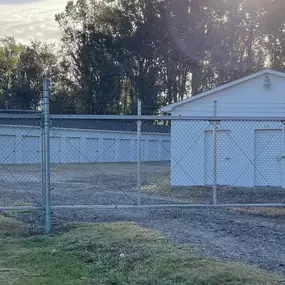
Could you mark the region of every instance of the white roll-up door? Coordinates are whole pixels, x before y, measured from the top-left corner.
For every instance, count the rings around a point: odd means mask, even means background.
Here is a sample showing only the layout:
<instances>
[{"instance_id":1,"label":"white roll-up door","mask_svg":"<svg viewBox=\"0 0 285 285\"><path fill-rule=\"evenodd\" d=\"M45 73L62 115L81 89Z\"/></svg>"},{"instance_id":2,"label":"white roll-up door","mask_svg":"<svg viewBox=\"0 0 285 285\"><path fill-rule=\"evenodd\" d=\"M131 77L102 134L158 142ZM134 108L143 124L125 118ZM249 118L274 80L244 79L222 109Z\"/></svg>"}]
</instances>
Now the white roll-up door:
<instances>
[{"instance_id":1,"label":"white roll-up door","mask_svg":"<svg viewBox=\"0 0 285 285\"><path fill-rule=\"evenodd\" d=\"M162 140L162 146L161 144L162 152L161 151L162 155L161 159L164 161L169 161L171 156L170 153L170 141L168 140Z\"/></svg>"},{"instance_id":2,"label":"white roll-up door","mask_svg":"<svg viewBox=\"0 0 285 285\"><path fill-rule=\"evenodd\" d=\"M115 146L116 140L114 139L103 139L103 152L102 157L103 155L103 161L106 162L115 162Z\"/></svg>"},{"instance_id":3,"label":"white roll-up door","mask_svg":"<svg viewBox=\"0 0 285 285\"><path fill-rule=\"evenodd\" d=\"M97 162L99 158L99 139L97 138L86 138L86 158L87 162Z\"/></svg>"},{"instance_id":4,"label":"white roll-up door","mask_svg":"<svg viewBox=\"0 0 285 285\"><path fill-rule=\"evenodd\" d=\"M281 183L282 174L281 170L282 160L282 134L281 130L256 130L255 133L255 186L281 186L282 182Z\"/></svg>"},{"instance_id":5,"label":"white roll-up door","mask_svg":"<svg viewBox=\"0 0 285 285\"><path fill-rule=\"evenodd\" d=\"M40 163L40 137L34 136L23 136L22 139L21 149L22 157L22 163L26 164L31 163Z\"/></svg>"},{"instance_id":6,"label":"white roll-up door","mask_svg":"<svg viewBox=\"0 0 285 285\"><path fill-rule=\"evenodd\" d=\"M50 159L51 163L60 163L60 159L61 145L61 138L57 137L51 137L50 140Z\"/></svg>"},{"instance_id":7,"label":"white roll-up door","mask_svg":"<svg viewBox=\"0 0 285 285\"><path fill-rule=\"evenodd\" d=\"M148 160L151 161L157 161L158 159L158 141L156 140L151 140L150 139L148 147L149 145Z\"/></svg>"},{"instance_id":8,"label":"white roll-up door","mask_svg":"<svg viewBox=\"0 0 285 285\"><path fill-rule=\"evenodd\" d=\"M119 140L118 157L118 161L121 162L127 162L131 160L131 140L129 139L121 139Z\"/></svg>"},{"instance_id":9,"label":"white roll-up door","mask_svg":"<svg viewBox=\"0 0 285 285\"><path fill-rule=\"evenodd\" d=\"M69 163L79 163L80 161L80 138L74 137L67 137L66 140L66 148L65 152L66 162Z\"/></svg>"}]
</instances>

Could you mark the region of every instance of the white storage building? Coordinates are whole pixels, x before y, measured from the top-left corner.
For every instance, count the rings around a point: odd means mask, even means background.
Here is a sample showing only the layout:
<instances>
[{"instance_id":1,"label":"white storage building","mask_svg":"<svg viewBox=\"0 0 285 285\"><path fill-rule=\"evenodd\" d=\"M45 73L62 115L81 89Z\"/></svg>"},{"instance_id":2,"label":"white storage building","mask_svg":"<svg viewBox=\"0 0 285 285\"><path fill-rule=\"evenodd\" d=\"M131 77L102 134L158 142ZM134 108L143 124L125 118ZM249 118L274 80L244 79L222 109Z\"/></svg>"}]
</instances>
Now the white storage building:
<instances>
[{"instance_id":1,"label":"white storage building","mask_svg":"<svg viewBox=\"0 0 285 285\"><path fill-rule=\"evenodd\" d=\"M135 162L137 159L136 151L137 147L136 141L137 137L136 130L136 122L131 122L103 120L76 120L52 120L52 126L50 134L51 152L51 163L82 163L105 162ZM0 119L0 164L23 164L40 163L41 159L41 135L40 120L14 120ZM170 127L147 124L143 124L141 139L141 161L170 161Z\"/></svg>"},{"instance_id":2,"label":"white storage building","mask_svg":"<svg viewBox=\"0 0 285 285\"><path fill-rule=\"evenodd\" d=\"M214 124L209 120L186 120L172 121L171 128L171 162L172 166L171 177L172 186L185 186L212 185L214 180L213 175L216 166L216 177L218 185L244 186L285 186L285 129L282 121L285 121L285 74L267 69L216 88L164 107L162 111L168 113L172 116L204 116L231 117L235 120L219 120L216 129L216 148L214 148L213 132ZM244 120L244 118L256 118L256 121ZM263 118L271 118L264 122ZM271 121L274 117L278 120Z\"/></svg>"}]
</instances>

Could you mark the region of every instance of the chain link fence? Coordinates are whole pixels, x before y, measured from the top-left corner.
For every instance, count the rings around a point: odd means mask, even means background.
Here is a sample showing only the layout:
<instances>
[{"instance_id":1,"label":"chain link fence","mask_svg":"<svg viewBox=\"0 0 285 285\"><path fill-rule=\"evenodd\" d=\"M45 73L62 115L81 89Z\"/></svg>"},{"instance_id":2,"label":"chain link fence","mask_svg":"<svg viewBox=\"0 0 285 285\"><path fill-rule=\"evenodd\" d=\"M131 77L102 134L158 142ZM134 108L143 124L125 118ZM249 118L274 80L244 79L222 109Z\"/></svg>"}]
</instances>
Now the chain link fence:
<instances>
[{"instance_id":1,"label":"chain link fence","mask_svg":"<svg viewBox=\"0 0 285 285\"><path fill-rule=\"evenodd\" d=\"M42 212L43 206L43 172L42 155L43 151L42 138L42 123L41 114L37 112L13 111L2 110L0 114L0 177L1 181L0 186L0 209L6 214L12 215L20 213L28 218L32 212ZM37 223L40 225L42 221L42 216L37 214Z\"/></svg>"},{"instance_id":2,"label":"chain link fence","mask_svg":"<svg viewBox=\"0 0 285 285\"><path fill-rule=\"evenodd\" d=\"M50 124L45 124L44 117L41 112L32 114L2 113L0 120L0 132L1 210L39 210L47 215L46 208L55 209L97 209L183 207L212 207L285 206L285 132L284 121L276 119L233 118L203 117L122 116L50 115ZM48 148L44 139L48 135Z\"/></svg>"},{"instance_id":3,"label":"chain link fence","mask_svg":"<svg viewBox=\"0 0 285 285\"><path fill-rule=\"evenodd\" d=\"M171 119L167 121L171 128L171 145L169 153L170 165L168 170L158 164L152 172L144 171L143 189L151 195L160 195L173 198L172 202L211 206L261 206L275 204L285 204L285 186L284 182L285 172L285 139L284 122L272 120L268 121L254 119L246 120L229 119L211 120L205 118L204 120L186 119ZM167 146L164 151L168 151Z\"/></svg>"}]
</instances>

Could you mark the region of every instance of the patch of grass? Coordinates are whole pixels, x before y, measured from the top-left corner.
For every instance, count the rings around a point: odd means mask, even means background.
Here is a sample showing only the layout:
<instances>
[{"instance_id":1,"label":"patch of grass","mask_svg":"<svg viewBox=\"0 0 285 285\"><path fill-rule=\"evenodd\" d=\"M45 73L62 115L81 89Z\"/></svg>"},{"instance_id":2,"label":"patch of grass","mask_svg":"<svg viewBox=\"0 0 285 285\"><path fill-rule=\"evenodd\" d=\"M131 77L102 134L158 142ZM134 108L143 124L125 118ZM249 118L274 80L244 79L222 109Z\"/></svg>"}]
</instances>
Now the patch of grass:
<instances>
[{"instance_id":1,"label":"patch of grass","mask_svg":"<svg viewBox=\"0 0 285 285\"><path fill-rule=\"evenodd\" d=\"M149 194L168 194L171 192L170 181L170 176L166 176L162 174L160 175L154 175L150 178L145 180L142 186L142 189L144 193Z\"/></svg>"},{"instance_id":2,"label":"patch of grass","mask_svg":"<svg viewBox=\"0 0 285 285\"><path fill-rule=\"evenodd\" d=\"M25 224L19 221L12 218L1 216L0 217L0 238L4 236L14 236L12 237L19 236L25 236L27 232L27 228Z\"/></svg>"},{"instance_id":3,"label":"patch of grass","mask_svg":"<svg viewBox=\"0 0 285 285\"><path fill-rule=\"evenodd\" d=\"M148 285L221 285L225 284L234 285L274 285L280 284L279 277L238 263L228 263L206 259L199 256L193 248L172 245L166 239L155 232L139 227L132 223L120 223L72 224L63 229L53 236L12 237L13 229L19 222L4 218L0 220L3 225L11 224L11 236L0 234L0 284L15 285L89 285L94 284L103 285L125 285L129 284Z\"/></svg>"},{"instance_id":4,"label":"patch of grass","mask_svg":"<svg viewBox=\"0 0 285 285\"><path fill-rule=\"evenodd\" d=\"M250 208L235 208L232 210L248 214L265 216L266 217L278 218L285 217L285 206L284 208L280 207L254 207Z\"/></svg>"},{"instance_id":5,"label":"patch of grass","mask_svg":"<svg viewBox=\"0 0 285 285\"><path fill-rule=\"evenodd\" d=\"M0 206L32 206L33 204L27 202L19 201L4 199L6 200L0 199Z\"/></svg>"},{"instance_id":6,"label":"patch of grass","mask_svg":"<svg viewBox=\"0 0 285 285\"><path fill-rule=\"evenodd\" d=\"M142 192L150 196L152 195L157 196L165 197L185 203L211 203L212 193L211 188L207 187L199 187L201 186L194 187L188 186L190 187L171 187L170 177L162 174L158 175L154 175L151 179L146 180L142 186Z\"/></svg>"},{"instance_id":7,"label":"patch of grass","mask_svg":"<svg viewBox=\"0 0 285 285\"><path fill-rule=\"evenodd\" d=\"M7 206L16 207L27 206L31 206L34 204L21 201L17 201L9 200L5 199L4 201L0 199L0 206ZM7 211L3 211L8 215L12 215L11 216L16 214L17 216L20 213L24 214L26 213L30 213L33 211L31 210L5 210Z\"/></svg>"}]
</instances>

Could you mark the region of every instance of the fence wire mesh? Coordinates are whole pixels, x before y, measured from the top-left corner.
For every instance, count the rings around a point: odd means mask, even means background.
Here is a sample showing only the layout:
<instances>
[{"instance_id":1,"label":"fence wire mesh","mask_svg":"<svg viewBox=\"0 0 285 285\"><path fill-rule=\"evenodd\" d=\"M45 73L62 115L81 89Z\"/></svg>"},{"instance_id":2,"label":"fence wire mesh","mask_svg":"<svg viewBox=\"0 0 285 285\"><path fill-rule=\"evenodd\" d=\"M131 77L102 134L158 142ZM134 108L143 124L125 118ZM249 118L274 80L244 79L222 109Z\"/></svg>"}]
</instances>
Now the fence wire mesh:
<instances>
[{"instance_id":1,"label":"fence wire mesh","mask_svg":"<svg viewBox=\"0 0 285 285\"><path fill-rule=\"evenodd\" d=\"M120 204L135 205L137 201L138 190L137 185L137 148L138 144L137 129L137 120L82 120L75 120L71 121L65 120L52 122L51 136L52 188L52 199L54 203L58 205L63 204ZM142 127L141 146L144 146L144 142L153 139L151 134L147 131L157 132L160 126L148 125ZM162 140L165 137L170 146L170 140L169 133L158 133ZM144 160L144 149L142 148L140 154L142 160ZM164 152L161 155L167 156L169 153ZM53 157L52 153L59 154ZM152 160L149 156L147 159Z\"/></svg>"},{"instance_id":2,"label":"fence wire mesh","mask_svg":"<svg viewBox=\"0 0 285 285\"><path fill-rule=\"evenodd\" d=\"M285 205L285 130L283 121L245 120L225 120L177 118L151 119L144 116L120 119L104 117L88 118L84 116L69 118L65 116L53 116L51 120L50 140L51 205L55 208L90 206L99 207L118 206L181 206L186 205L190 206L233 205L239 206L248 205ZM41 207L43 198L43 132L41 116L23 119L10 117L0 119L0 140L1 206L24 206Z\"/></svg>"},{"instance_id":3,"label":"fence wire mesh","mask_svg":"<svg viewBox=\"0 0 285 285\"><path fill-rule=\"evenodd\" d=\"M115 120L107 119L82 120L52 120L51 139L52 201L53 205L124 205L197 204L210 205L214 203L221 204L281 204L285 203L284 188L284 165L285 161L284 128L283 121L259 121L225 120L220 121L183 119L179 120L159 120L141 120L141 133L138 137L138 120Z\"/></svg>"},{"instance_id":4,"label":"fence wire mesh","mask_svg":"<svg viewBox=\"0 0 285 285\"><path fill-rule=\"evenodd\" d=\"M172 202L179 203L202 204L238 204L242 205L249 204L285 204L284 180L285 174L284 170L285 158L285 135L283 121L257 121L227 120L223 121L176 120L168 122L171 127L171 150L169 154L172 168L162 176L144 173L144 188L152 194L163 194L163 196L172 197Z\"/></svg>"},{"instance_id":5,"label":"fence wire mesh","mask_svg":"<svg viewBox=\"0 0 285 285\"><path fill-rule=\"evenodd\" d=\"M1 181L0 190L0 207L29 207L33 208L38 207L42 207L42 161L41 157L42 153L42 145L41 134L42 132L40 116L36 115L33 117L35 118L22 116L21 118L10 116L4 117L0 119L0 177Z\"/></svg>"}]
</instances>

